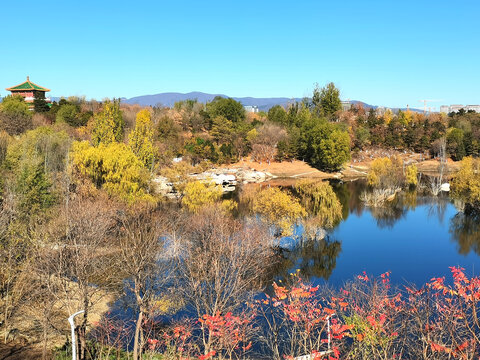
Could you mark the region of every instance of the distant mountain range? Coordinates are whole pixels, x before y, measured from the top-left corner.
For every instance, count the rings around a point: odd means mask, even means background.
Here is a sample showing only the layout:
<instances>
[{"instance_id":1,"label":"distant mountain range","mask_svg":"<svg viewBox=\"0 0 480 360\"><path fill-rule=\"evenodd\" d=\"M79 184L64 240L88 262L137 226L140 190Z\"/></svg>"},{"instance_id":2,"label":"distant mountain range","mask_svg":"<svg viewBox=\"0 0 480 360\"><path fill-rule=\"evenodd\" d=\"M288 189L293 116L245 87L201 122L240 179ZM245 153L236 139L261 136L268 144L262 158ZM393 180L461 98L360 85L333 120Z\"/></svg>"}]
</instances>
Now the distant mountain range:
<instances>
[{"instance_id":1,"label":"distant mountain range","mask_svg":"<svg viewBox=\"0 0 480 360\"><path fill-rule=\"evenodd\" d=\"M190 99L195 99L203 104L212 101L216 96L225 97L230 97L223 94L210 94L201 92L177 93L168 92L166 93L162 93L151 95L146 95L134 97L129 99L123 98L122 102L130 104L138 104L144 106L155 106L160 105L169 107L173 106L175 102ZM258 106L259 110L267 111L267 110L276 105L281 105L285 106L296 101L300 101L303 99L297 98L288 98L284 97L272 98L237 97L236 97L231 97L236 101L240 102L245 106Z\"/></svg>"},{"instance_id":2,"label":"distant mountain range","mask_svg":"<svg viewBox=\"0 0 480 360\"><path fill-rule=\"evenodd\" d=\"M225 97L230 97L223 94L212 94L200 92L181 93L169 92L151 95L146 95L129 98L130 99L124 98L121 99L123 103L132 104L136 104L144 106L160 106L172 107L175 102L191 99L195 99L203 104L212 101L216 96ZM231 97L235 100L241 103L245 106L257 106L260 110L267 111L272 107L276 105L286 106L294 102L302 101L302 98L290 98L282 97L266 98L244 97ZM349 101L354 104L360 104L366 109L371 108L375 109L379 106L369 104L355 100ZM423 111L418 109L409 109L413 111ZM398 111L396 107L393 111Z\"/></svg>"}]
</instances>

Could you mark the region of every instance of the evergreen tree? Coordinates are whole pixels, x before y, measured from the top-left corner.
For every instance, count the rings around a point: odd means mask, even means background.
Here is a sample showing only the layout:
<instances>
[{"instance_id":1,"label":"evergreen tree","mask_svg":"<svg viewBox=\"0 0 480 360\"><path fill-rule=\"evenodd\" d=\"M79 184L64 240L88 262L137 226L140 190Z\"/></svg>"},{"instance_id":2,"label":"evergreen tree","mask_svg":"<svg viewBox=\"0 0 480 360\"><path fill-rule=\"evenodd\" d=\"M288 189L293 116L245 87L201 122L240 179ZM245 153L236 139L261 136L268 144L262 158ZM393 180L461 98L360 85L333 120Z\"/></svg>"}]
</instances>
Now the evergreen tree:
<instances>
[{"instance_id":1,"label":"evergreen tree","mask_svg":"<svg viewBox=\"0 0 480 360\"><path fill-rule=\"evenodd\" d=\"M16 190L20 197L19 208L22 214L26 216L38 214L53 205L55 198L54 194L52 192L52 184L45 173L45 167L42 161L37 162L31 161L33 162L23 164L18 175Z\"/></svg>"},{"instance_id":2,"label":"evergreen tree","mask_svg":"<svg viewBox=\"0 0 480 360\"><path fill-rule=\"evenodd\" d=\"M342 130L336 125L328 122L323 119L312 118L304 124L300 131L299 148L301 155L313 166L325 171L337 171L350 157L350 138L347 132Z\"/></svg>"},{"instance_id":3,"label":"evergreen tree","mask_svg":"<svg viewBox=\"0 0 480 360\"><path fill-rule=\"evenodd\" d=\"M40 97L37 92L36 94L35 92L34 103L33 101L34 107L34 111L39 113L48 112L50 109L44 97Z\"/></svg>"},{"instance_id":4,"label":"evergreen tree","mask_svg":"<svg viewBox=\"0 0 480 360\"><path fill-rule=\"evenodd\" d=\"M335 87L335 83L331 82L321 89L319 96L319 102L321 107L323 111L326 116L331 116L337 111L342 109L340 97L340 93L339 89Z\"/></svg>"}]
</instances>

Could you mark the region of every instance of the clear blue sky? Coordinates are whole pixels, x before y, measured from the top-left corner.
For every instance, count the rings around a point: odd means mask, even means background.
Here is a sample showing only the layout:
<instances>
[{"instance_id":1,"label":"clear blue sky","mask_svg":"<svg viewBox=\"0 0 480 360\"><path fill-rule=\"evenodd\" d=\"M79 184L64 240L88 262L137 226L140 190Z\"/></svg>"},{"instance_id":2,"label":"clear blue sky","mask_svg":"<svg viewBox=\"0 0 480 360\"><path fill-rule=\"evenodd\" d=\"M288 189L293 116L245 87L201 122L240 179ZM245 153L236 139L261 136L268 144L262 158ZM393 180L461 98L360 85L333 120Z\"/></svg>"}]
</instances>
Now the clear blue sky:
<instances>
[{"instance_id":1,"label":"clear blue sky","mask_svg":"<svg viewBox=\"0 0 480 360\"><path fill-rule=\"evenodd\" d=\"M310 95L315 81L322 85L332 80L341 90L342 98L361 100L375 105L423 107L418 99L444 99L441 103L480 104L480 1L423 0L335 1L259 1L141 1L34 1L4 1L0 7L0 22L3 32L0 48L0 95L6 95L4 88L22 82L28 74L32 81L51 89L51 96L84 95L88 98L127 97L164 92L182 92L199 91L237 96L271 97L275 96L300 97Z\"/></svg>"}]
</instances>

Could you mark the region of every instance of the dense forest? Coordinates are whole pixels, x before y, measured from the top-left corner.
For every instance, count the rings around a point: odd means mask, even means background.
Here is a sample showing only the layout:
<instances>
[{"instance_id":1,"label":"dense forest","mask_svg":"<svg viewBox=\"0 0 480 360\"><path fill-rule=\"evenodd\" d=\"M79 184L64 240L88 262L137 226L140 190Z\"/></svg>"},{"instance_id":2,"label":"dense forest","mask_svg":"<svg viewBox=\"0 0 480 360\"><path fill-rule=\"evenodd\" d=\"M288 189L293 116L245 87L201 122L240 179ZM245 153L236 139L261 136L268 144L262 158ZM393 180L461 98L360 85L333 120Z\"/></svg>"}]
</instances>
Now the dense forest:
<instances>
[{"instance_id":1,"label":"dense forest","mask_svg":"<svg viewBox=\"0 0 480 360\"><path fill-rule=\"evenodd\" d=\"M230 164L247 157L260 163L300 159L325 172L340 171L355 154L370 148L394 149L462 161L460 170L452 179L453 194L472 212L480 207L480 181L478 156L480 152L480 113L424 114L410 111L382 112L355 105L343 111L338 89L331 83L322 88L316 87L311 97L286 108L275 106L266 113L246 113L242 105L232 99L219 97L204 105L194 99L176 103L173 108L126 105L115 99L100 102L73 97L48 105L36 98L33 112L21 97L6 96L0 104L0 330L2 342L36 346L38 358L68 358L70 333L66 317L81 309L85 312L77 317L78 359L162 359L255 358L253 351L268 358L288 358L327 349L330 360L347 353L350 359L392 359L401 352L412 358L471 358L478 353L480 279L467 279L460 269L452 269L455 282L450 288L437 278L423 290L411 289L404 301L390 291L387 273L375 280L363 275L341 292L311 287L296 275L271 287L273 268L280 266L276 240L293 232L294 225L302 220L308 237L315 238L321 229L333 228L342 218L342 204L328 183L301 179L288 191L273 187L244 189L236 199L225 198L220 187L188 176L219 165ZM385 189L410 188L419 184L416 166L404 167L398 158L375 160L367 177L369 186L387 196ZM173 183L179 196L174 200L165 199L157 190L154 179L161 175ZM130 312L129 320L109 315L109 304L121 301ZM442 298L441 307L431 308L429 302L435 296ZM174 324L165 317L183 312ZM437 315L431 324L430 311ZM261 299L253 295L266 291ZM332 319L333 311L343 315ZM256 321L268 326L255 327Z\"/></svg>"}]
</instances>

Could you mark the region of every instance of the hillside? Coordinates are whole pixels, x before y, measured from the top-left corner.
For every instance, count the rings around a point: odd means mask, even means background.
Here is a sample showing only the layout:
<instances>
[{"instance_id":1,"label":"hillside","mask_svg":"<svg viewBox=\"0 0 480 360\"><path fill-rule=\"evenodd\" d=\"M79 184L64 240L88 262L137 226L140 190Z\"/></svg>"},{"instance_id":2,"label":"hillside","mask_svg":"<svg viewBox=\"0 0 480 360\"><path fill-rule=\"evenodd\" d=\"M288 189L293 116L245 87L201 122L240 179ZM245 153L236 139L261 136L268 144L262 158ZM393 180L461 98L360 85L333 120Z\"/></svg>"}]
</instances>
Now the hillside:
<instances>
[{"instance_id":1,"label":"hillside","mask_svg":"<svg viewBox=\"0 0 480 360\"><path fill-rule=\"evenodd\" d=\"M190 99L196 99L200 102L204 103L212 101L216 96L225 97L230 97L223 94L212 94L200 92L179 93L169 92L156 94L139 96L128 99L122 99L123 103L134 104L138 104L144 106L153 106L161 104L162 106L172 107L175 102ZM245 106L251 105L252 106L258 106L259 109L266 111L276 105L286 105L292 102L302 100L299 98L289 98L285 97L271 98L237 97L232 97L237 101L241 102Z\"/></svg>"}]
</instances>

